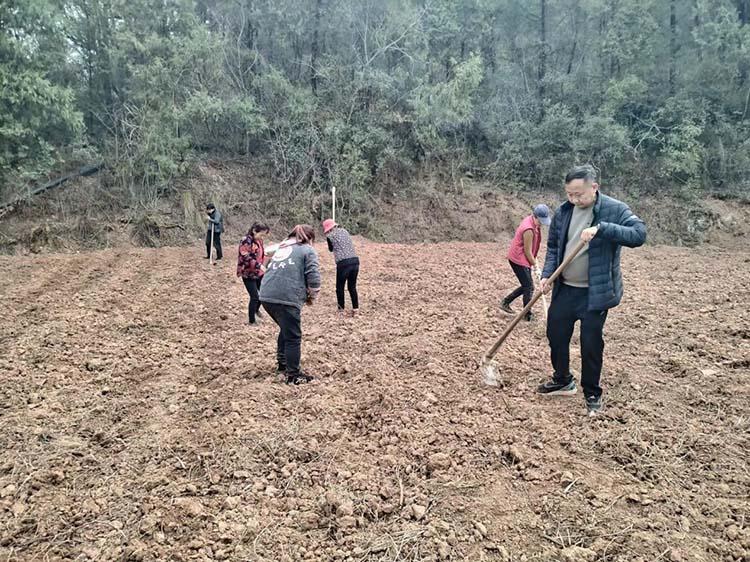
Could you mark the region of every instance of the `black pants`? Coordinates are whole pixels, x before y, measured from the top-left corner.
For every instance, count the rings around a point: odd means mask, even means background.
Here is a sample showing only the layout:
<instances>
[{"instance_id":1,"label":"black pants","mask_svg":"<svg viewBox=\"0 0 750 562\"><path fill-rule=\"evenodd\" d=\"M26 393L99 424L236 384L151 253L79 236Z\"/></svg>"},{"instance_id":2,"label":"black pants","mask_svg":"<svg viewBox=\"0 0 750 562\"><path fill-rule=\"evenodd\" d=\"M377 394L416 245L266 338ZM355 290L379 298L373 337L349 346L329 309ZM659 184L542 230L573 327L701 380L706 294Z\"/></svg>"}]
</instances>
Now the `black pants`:
<instances>
[{"instance_id":1,"label":"black pants","mask_svg":"<svg viewBox=\"0 0 750 562\"><path fill-rule=\"evenodd\" d=\"M277 344L277 359L279 369L285 371L287 375L296 375L300 373L301 344L302 333L301 328L301 310L295 306L263 302L263 306L269 315L280 328Z\"/></svg>"},{"instance_id":2,"label":"black pants","mask_svg":"<svg viewBox=\"0 0 750 562\"><path fill-rule=\"evenodd\" d=\"M345 309L345 294L344 292L345 286L348 286L348 290L352 303L352 309L359 309L357 286L357 280L360 264L358 258L351 258L340 261L337 265L336 284L336 292L338 308Z\"/></svg>"},{"instance_id":3,"label":"black pants","mask_svg":"<svg viewBox=\"0 0 750 562\"><path fill-rule=\"evenodd\" d=\"M243 282L250 298L248 306L248 316L250 324L255 324L256 320L256 315L259 311L260 307L259 290L261 286L262 278L255 279L243 278Z\"/></svg>"},{"instance_id":4,"label":"black pants","mask_svg":"<svg viewBox=\"0 0 750 562\"><path fill-rule=\"evenodd\" d=\"M222 259L223 255L222 253L221 240L221 233L215 232L213 238L214 246L216 249L216 259ZM206 236L206 241L207 257L211 258L210 257L211 253L211 230L209 229Z\"/></svg>"},{"instance_id":5,"label":"black pants","mask_svg":"<svg viewBox=\"0 0 750 562\"><path fill-rule=\"evenodd\" d=\"M566 383L572 380L569 368L570 357L569 352L570 342L576 321L581 321L580 340L582 362L581 369L581 384L586 396L601 396L602 390L599 385L603 361L604 342L603 337L603 328L609 311L587 311L588 301L588 289L573 287L563 284L552 300L548 313L547 336L549 341L555 382Z\"/></svg>"},{"instance_id":6,"label":"black pants","mask_svg":"<svg viewBox=\"0 0 750 562\"><path fill-rule=\"evenodd\" d=\"M512 269L522 286L520 286L503 299L509 304L511 303L522 294L524 307L528 304L532 297L534 287L531 268L517 264L509 260Z\"/></svg>"}]
</instances>

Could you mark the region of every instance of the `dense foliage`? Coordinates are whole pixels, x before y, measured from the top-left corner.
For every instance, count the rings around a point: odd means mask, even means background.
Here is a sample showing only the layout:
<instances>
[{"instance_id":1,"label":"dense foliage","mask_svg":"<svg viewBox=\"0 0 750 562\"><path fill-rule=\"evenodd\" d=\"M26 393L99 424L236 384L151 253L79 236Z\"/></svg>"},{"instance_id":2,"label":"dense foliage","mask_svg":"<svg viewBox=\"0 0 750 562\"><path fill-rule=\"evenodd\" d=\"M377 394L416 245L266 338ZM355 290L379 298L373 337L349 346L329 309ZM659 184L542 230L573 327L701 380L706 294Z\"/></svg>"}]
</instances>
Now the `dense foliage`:
<instances>
[{"instance_id":1,"label":"dense foliage","mask_svg":"<svg viewBox=\"0 0 750 562\"><path fill-rule=\"evenodd\" d=\"M564 169L575 162L591 161L605 173L634 178L634 185L727 192L750 191L750 0L196 0L21 0L0 6L0 198L6 198L61 163L93 158L105 158L114 186L128 194L132 203L151 204L198 158L210 155L250 156L267 161L276 184L292 194L303 191L327 193L334 184L344 212L356 212L387 187L406 186L416 174L440 174L450 183L467 171L488 174L494 181L538 185L557 184Z\"/></svg>"}]
</instances>

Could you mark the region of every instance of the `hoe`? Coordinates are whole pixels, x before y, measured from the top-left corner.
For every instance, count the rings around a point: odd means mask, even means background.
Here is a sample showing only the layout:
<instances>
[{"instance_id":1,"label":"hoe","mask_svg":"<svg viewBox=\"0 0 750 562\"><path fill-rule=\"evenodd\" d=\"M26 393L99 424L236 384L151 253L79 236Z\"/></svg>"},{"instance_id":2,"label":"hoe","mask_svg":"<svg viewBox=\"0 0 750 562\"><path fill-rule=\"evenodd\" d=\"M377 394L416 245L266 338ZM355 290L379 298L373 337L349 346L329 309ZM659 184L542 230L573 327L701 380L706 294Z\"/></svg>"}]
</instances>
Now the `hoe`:
<instances>
[{"instance_id":1,"label":"hoe","mask_svg":"<svg viewBox=\"0 0 750 562\"><path fill-rule=\"evenodd\" d=\"M499 370L498 365L492 360L505 340L526 314L531 310L533 306L543 295L543 291L536 291L529 303L521 310L507 327L502 334L494 344L482 357L480 364L480 370L485 384L497 387ZM547 283L552 284L587 243L581 240L549 278Z\"/></svg>"}]
</instances>

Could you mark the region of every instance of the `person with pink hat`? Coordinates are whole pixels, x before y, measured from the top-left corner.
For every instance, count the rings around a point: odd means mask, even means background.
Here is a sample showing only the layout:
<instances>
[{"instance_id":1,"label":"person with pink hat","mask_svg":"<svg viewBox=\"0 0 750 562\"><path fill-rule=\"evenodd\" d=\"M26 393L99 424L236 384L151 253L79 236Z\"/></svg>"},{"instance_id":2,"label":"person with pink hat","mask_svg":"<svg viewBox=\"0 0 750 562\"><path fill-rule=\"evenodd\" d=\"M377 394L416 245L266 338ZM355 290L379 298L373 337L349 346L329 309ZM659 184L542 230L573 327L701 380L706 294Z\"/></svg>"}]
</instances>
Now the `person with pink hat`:
<instances>
[{"instance_id":1,"label":"person with pink hat","mask_svg":"<svg viewBox=\"0 0 750 562\"><path fill-rule=\"evenodd\" d=\"M507 258L514 273L521 284L512 292L503 299L500 307L502 311L513 314L513 309L509 306L516 298L522 295L524 308L531 299L534 288L532 273L532 268L538 268L536 259L541 245L542 237L541 225L550 226L552 218L549 207L544 204L538 204L533 209L532 213L523 219L517 229L509 248ZM530 311L525 315L525 320L532 321L532 315Z\"/></svg>"},{"instance_id":2,"label":"person with pink hat","mask_svg":"<svg viewBox=\"0 0 750 562\"><path fill-rule=\"evenodd\" d=\"M353 318L358 312L359 306L357 284L360 262L355 250L352 239L348 231L340 226L332 219L327 219L322 222L323 231L327 239L329 251L334 253L337 270L336 279L336 293L339 314L343 314L345 309L345 296L344 289L347 288L352 302L352 310L350 314Z\"/></svg>"}]
</instances>

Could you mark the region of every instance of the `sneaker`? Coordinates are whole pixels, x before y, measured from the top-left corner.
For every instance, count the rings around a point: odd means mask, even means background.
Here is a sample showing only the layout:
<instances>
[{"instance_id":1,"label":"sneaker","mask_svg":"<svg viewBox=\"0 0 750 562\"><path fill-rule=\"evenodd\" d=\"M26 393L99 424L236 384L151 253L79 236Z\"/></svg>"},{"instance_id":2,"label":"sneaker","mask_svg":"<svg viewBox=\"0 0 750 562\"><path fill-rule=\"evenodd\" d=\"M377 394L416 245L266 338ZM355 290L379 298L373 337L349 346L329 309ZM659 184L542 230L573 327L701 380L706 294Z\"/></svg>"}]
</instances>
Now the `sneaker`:
<instances>
[{"instance_id":1,"label":"sneaker","mask_svg":"<svg viewBox=\"0 0 750 562\"><path fill-rule=\"evenodd\" d=\"M603 405L601 396L598 397L594 396L587 396L585 400L586 402L587 411L589 416L594 416L599 413L602 409Z\"/></svg>"},{"instance_id":2,"label":"sneaker","mask_svg":"<svg viewBox=\"0 0 750 562\"><path fill-rule=\"evenodd\" d=\"M502 311L510 314L514 314L514 312L509 303L505 300L504 299L501 303L500 308Z\"/></svg>"},{"instance_id":3,"label":"sneaker","mask_svg":"<svg viewBox=\"0 0 750 562\"><path fill-rule=\"evenodd\" d=\"M277 365L277 367L276 372L280 374L285 374L286 372L286 366L284 365Z\"/></svg>"},{"instance_id":4,"label":"sneaker","mask_svg":"<svg viewBox=\"0 0 750 562\"><path fill-rule=\"evenodd\" d=\"M286 384L291 384L296 385L303 384L311 382L315 378L301 371L299 373L293 374L287 374Z\"/></svg>"},{"instance_id":5,"label":"sneaker","mask_svg":"<svg viewBox=\"0 0 750 562\"><path fill-rule=\"evenodd\" d=\"M563 396L574 395L577 391L577 387L574 379L567 383L559 383L552 380L546 382L543 384L538 386L537 393L549 396Z\"/></svg>"}]
</instances>

